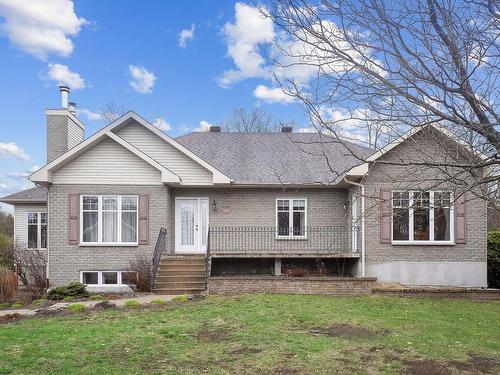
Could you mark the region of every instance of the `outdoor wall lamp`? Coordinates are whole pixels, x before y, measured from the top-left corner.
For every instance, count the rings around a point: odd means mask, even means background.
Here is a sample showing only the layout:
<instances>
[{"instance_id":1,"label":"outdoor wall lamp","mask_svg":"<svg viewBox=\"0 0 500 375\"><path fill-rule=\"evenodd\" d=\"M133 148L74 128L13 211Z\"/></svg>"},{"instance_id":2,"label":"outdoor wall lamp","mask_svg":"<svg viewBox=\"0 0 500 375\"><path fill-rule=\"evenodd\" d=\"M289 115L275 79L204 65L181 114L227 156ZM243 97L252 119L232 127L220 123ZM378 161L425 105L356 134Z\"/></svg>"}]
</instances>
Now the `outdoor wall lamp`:
<instances>
[{"instance_id":1,"label":"outdoor wall lamp","mask_svg":"<svg viewBox=\"0 0 500 375\"><path fill-rule=\"evenodd\" d=\"M212 208L215 212L216 208L217 208L215 198L212 203Z\"/></svg>"},{"instance_id":2,"label":"outdoor wall lamp","mask_svg":"<svg viewBox=\"0 0 500 375\"><path fill-rule=\"evenodd\" d=\"M348 201L344 203L343 207L344 211L347 211L349 207L349 203Z\"/></svg>"}]
</instances>

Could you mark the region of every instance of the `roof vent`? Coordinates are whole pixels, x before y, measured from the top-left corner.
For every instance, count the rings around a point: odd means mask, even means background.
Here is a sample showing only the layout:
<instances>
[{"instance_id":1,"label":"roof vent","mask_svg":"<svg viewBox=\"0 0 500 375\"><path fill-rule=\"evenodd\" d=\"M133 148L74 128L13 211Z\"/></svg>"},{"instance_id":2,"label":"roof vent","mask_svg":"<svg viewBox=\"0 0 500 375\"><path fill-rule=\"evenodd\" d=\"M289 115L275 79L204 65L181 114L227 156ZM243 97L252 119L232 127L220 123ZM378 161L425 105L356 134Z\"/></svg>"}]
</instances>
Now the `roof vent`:
<instances>
[{"instance_id":1,"label":"roof vent","mask_svg":"<svg viewBox=\"0 0 500 375\"><path fill-rule=\"evenodd\" d=\"M292 133L293 129L291 126L285 126L281 128L281 132L284 133Z\"/></svg>"},{"instance_id":2,"label":"roof vent","mask_svg":"<svg viewBox=\"0 0 500 375\"><path fill-rule=\"evenodd\" d=\"M221 132L221 127L219 126L210 126L210 132L219 133Z\"/></svg>"}]
</instances>

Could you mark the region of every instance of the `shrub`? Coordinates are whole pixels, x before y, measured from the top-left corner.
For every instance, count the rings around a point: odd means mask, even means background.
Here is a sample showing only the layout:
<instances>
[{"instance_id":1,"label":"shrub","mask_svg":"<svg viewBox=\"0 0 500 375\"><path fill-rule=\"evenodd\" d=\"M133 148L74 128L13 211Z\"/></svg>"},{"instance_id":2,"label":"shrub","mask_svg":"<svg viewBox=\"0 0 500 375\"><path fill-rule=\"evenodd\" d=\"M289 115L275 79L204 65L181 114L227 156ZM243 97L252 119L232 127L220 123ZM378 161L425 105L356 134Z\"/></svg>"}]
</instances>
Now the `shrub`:
<instances>
[{"instance_id":1,"label":"shrub","mask_svg":"<svg viewBox=\"0 0 500 375\"><path fill-rule=\"evenodd\" d=\"M89 297L89 300L94 301L99 301L104 300L104 297L102 295L98 294L94 294Z\"/></svg>"},{"instance_id":2,"label":"shrub","mask_svg":"<svg viewBox=\"0 0 500 375\"><path fill-rule=\"evenodd\" d=\"M0 267L0 302L8 301L14 297L16 293L17 289L17 278L16 274L12 271L4 267Z\"/></svg>"},{"instance_id":3,"label":"shrub","mask_svg":"<svg viewBox=\"0 0 500 375\"><path fill-rule=\"evenodd\" d=\"M32 286L32 292L34 297L38 297L42 296L47 288L47 277L46 273L47 265L47 256L45 251L38 249L28 249L24 244L17 242L14 247L14 260L17 267L18 273L21 280L24 285Z\"/></svg>"},{"instance_id":4,"label":"shrub","mask_svg":"<svg viewBox=\"0 0 500 375\"><path fill-rule=\"evenodd\" d=\"M71 302L75 301L75 297L71 296L67 296L63 298L63 301L66 302Z\"/></svg>"},{"instance_id":5,"label":"shrub","mask_svg":"<svg viewBox=\"0 0 500 375\"><path fill-rule=\"evenodd\" d=\"M52 300L61 300L67 297L86 297L89 295L85 288L86 288L86 285L76 282L69 284L65 286L57 287L50 290L47 294L47 299Z\"/></svg>"},{"instance_id":6,"label":"shrub","mask_svg":"<svg viewBox=\"0 0 500 375\"><path fill-rule=\"evenodd\" d=\"M163 300L159 299L154 299L156 300L152 300L151 299L150 304L155 305L162 305L167 303Z\"/></svg>"},{"instance_id":7,"label":"shrub","mask_svg":"<svg viewBox=\"0 0 500 375\"><path fill-rule=\"evenodd\" d=\"M14 263L14 244L12 238L4 235L0 233L0 267L4 267L13 271L15 270Z\"/></svg>"},{"instance_id":8,"label":"shrub","mask_svg":"<svg viewBox=\"0 0 500 375\"><path fill-rule=\"evenodd\" d=\"M127 284L133 291L138 292L151 292L150 282L151 284L151 277L152 265L151 260L144 255L140 254L135 256L130 262L127 270L131 275L135 275L137 277L127 277Z\"/></svg>"},{"instance_id":9,"label":"shrub","mask_svg":"<svg viewBox=\"0 0 500 375\"><path fill-rule=\"evenodd\" d=\"M0 310L2 309L6 309L10 307L10 304L6 302L2 303L0 303Z\"/></svg>"},{"instance_id":10,"label":"shrub","mask_svg":"<svg viewBox=\"0 0 500 375\"><path fill-rule=\"evenodd\" d=\"M500 231L492 231L488 233L487 245L488 253L487 260L488 286L491 288L500 288Z\"/></svg>"},{"instance_id":11,"label":"shrub","mask_svg":"<svg viewBox=\"0 0 500 375\"><path fill-rule=\"evenodd\" d=\"M190 298L186 295L179 295L174 297L173 296L172 301L179 302L187 302L189 299Z\"/></svg>"},{"instance_id":12,"label":"shrub","mask_svg":"<svg viewBox=\"0 0 500 375\"><path fill-rule=\"evenodd\" d=\"M138 301L134 300L129 300L125 302L124 306L127 308L140 308L142 306Z\"/></svg>"},{"instance_id":13,"label":"shrub","mask_svg":"<svg viewBox=\"0 0 500 375\"><path fill-rule=\"evenodd\" d=\"M84 312L85 310L85 305L80 303L76 303L78 304L71 304L67 306L68 310L70 310L72 312Z\"/></svg>"},{"instance_id":14,"label":"shrub","mask_svg":"<svg viewBox=\"0 0 500 375\"><path fill-rule=\"evenodd\" d=\"M24 306L23 305L21 302L16 302L14 303L10 306L13 309L18 309Z\"/></svg>"}]
</instances>

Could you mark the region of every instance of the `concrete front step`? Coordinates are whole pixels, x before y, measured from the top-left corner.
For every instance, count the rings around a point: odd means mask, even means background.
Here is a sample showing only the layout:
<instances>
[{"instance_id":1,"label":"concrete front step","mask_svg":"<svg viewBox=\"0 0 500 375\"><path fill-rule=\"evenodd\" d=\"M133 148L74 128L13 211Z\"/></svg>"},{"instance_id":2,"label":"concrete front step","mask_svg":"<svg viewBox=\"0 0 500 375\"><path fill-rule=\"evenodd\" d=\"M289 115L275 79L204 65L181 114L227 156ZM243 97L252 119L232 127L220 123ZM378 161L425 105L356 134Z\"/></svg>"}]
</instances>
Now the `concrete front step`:
<instances>
[{"instance_id":1,"label":"concrete front step","mask_svg":"<svg viewBox=\"0 0 500 375\"><path fill-rule=\"evenodd\" d=\"M154 294L165 295L171 295L192 294L197 294L201 293L205 291L205 289L189 288L158 288L154 288L153 291Z\"/></svg>"},{"instance_id":2,"label":"concrete front step","mask_svg":"<svg viewBox=\"0 0 500 375\"><path fill-rule=\"evenodd\" d=\"M193 289L191 288L200 289L205 289L205 282L190 282L174 281L171 281L167 282L155 282L154 290L155 289L171 289L169 288L178 289Z\"/></svg>"},{"instance_id":3,"label":"concrete front step","mask_svg":"<svg viewBox=\"0 0 500 375\"><path fill-rule=\"evenodd\" d=\"M205 267L184 266L160 266L157 271L163 271L170 272L181 271L194 273L201 272L199 273L204 273L205 271Z\"/></svg>"},{"instance_id":4,"label":"concrete front step","mask_svg":"<svg viewBox=\"0 0 500 375\"><path fill-rule=\"evenodd\" d=\"M205 280L205 275L188 274L184 275L175 275L167 274L165 275L158 275L155 279L156 282L164 282L175 281L184 282L182 281L189 282L204 282Z\"/></svg>"}]
</instances>

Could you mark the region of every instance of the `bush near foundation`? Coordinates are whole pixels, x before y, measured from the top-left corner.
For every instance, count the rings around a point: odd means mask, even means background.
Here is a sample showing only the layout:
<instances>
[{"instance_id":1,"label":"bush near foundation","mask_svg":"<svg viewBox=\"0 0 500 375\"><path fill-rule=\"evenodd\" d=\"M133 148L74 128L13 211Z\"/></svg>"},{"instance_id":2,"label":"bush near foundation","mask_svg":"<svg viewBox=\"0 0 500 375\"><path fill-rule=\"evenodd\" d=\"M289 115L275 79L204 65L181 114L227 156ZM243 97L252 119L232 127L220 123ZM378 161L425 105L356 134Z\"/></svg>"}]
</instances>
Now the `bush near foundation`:
<instances>
[{"instance_id":1,"label":"bush near foundation","mask_svg":"<svg viewBox=\"0 0 500 375\"><path fill-rule=\"evenodd\" d=\"M68 299L68 297L72 297L76 298L81 297L88 297L89 293L86 290L86 285L76 282L63 286L54 288L50 290L47 294L47 299L52 300L59 300Z\"/></svg>"},{"instance_id":2,"label":"bush near foundation","mask_svg":"<svg viewBox=\"0 0 500 375\"><path fill-rule=\"evenodd\" d=\"M17 277L15 273L9 269L4 267L0 267L0 302L10 301L16 295L17 287Z\"/></svg>"},{"instance_id":3,"label":"bush near foundation","mask_svg":"<svg viewBox=\"0 0 500 375\"><path fill-rule=\"evenodd\" d=\"M491 288L500 288L500 230L498 231L491 231L488 233L487 246L488 251L487 262L488 286Z\"/></svg>"}]
</instances>

